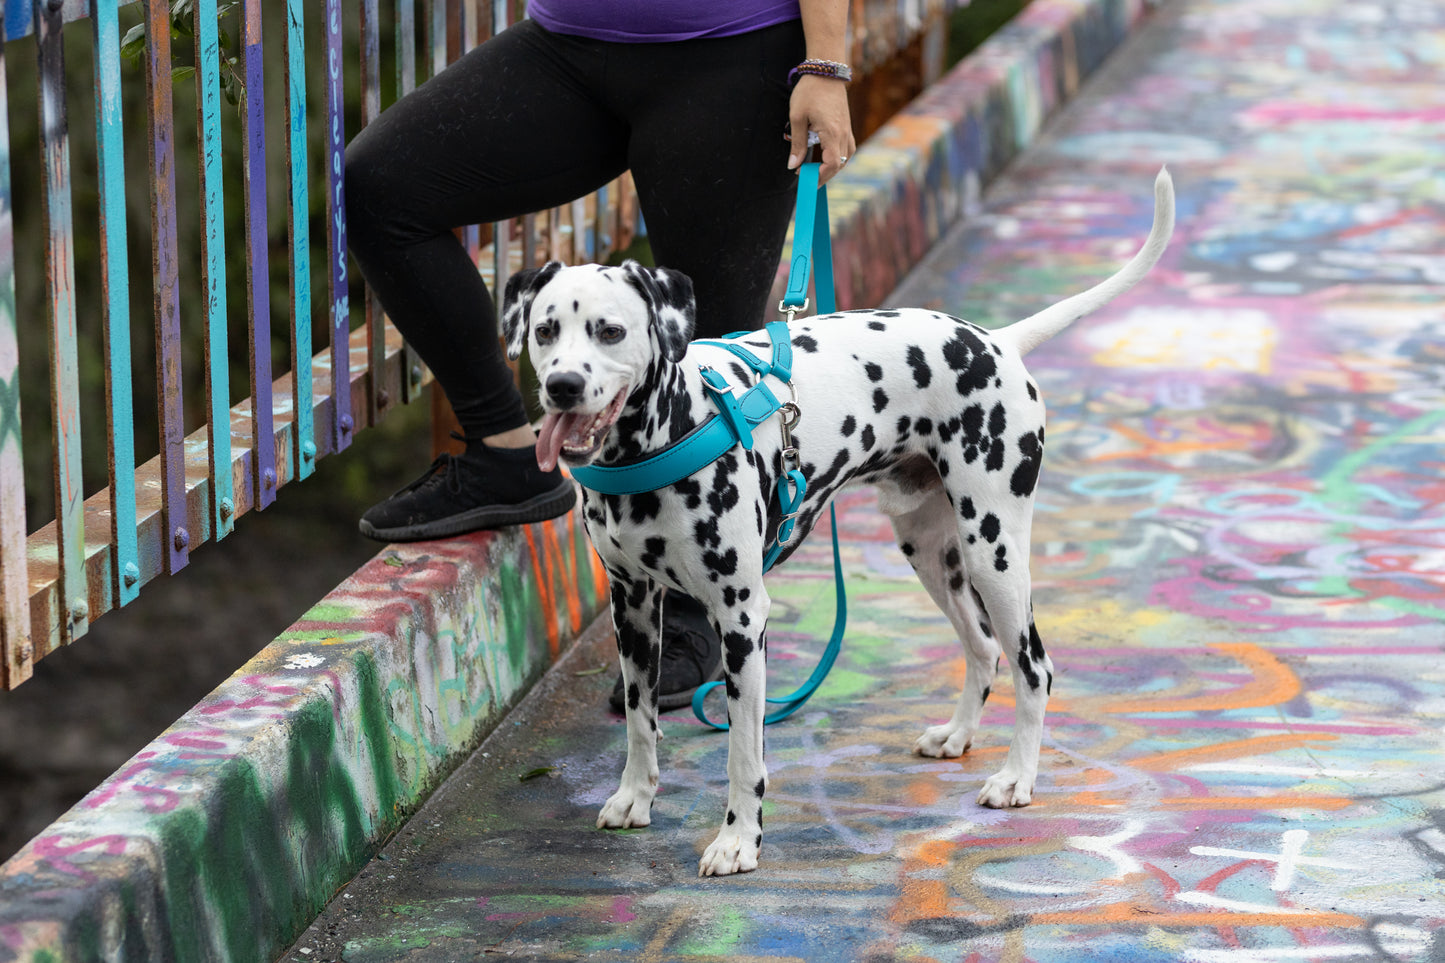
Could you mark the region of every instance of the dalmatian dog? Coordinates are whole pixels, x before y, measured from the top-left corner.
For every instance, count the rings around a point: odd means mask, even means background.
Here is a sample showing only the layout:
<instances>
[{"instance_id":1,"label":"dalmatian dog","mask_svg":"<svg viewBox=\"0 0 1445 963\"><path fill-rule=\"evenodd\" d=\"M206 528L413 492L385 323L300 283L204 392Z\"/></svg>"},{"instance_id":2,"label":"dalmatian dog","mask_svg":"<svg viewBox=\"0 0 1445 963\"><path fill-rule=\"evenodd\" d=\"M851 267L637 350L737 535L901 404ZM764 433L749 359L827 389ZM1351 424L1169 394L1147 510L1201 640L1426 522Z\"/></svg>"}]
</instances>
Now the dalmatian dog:
<instances>
[{"instance_id":1,"label":"dalmatian dog","mask_svg":"<svg viewBox=\"0 0 1445 963\"><path fill-rule=\"evenodd\" d=\"M906 558L965 646L967 677L949 722L926 728L913 747L926 757L958 757L971 746L1002 654L1010 660L1016 704L1015 727L1004 767L985 781L976 801L986 807L1020 807L1031 803L1053 670L1032 617L1029 567L1032 506L1044 448L1046 408L1020 356L1135 285L1161 256L1173 230L1174 196L1167 170L1156 179L1154 222L1145 244L1125 266L1102 283L1008 327L992 331L929 309L855 310L791 321L794 390L801 418L792 433L808 486L789 551L811 528L834 494L849 483L873 484ZM699 875L724 875L756 869L762 840L762 802L768 782L764 761L765 642L770 603L761 568L765 548L782 520L776 483L783 466L781 433L777 415L757 427L752 451L736 445L721 458L665 489L626 496L584 491L584 524L610 578L612 615L626 692L627 757L618 789L599 811L599 828L647 827L659 780L657 687L662 609L669 590L701 600L723 642L729 734L727 806L719 833L700 858ZM545 412L537 445L539 464L614 466L637 462L685 436L715 411L698 372L701 364L720 370L741 391L754 376L726 350L691 341L694 312L691 282L682 274L628 262L616 267L547 265L511 276L505 289L502 327L509 358L529 347ZM761 332L740 339L762 359L770 358L770 340ZM786 401L790 388L774 382L773 394Z\"/></svg>"}]
</instances>

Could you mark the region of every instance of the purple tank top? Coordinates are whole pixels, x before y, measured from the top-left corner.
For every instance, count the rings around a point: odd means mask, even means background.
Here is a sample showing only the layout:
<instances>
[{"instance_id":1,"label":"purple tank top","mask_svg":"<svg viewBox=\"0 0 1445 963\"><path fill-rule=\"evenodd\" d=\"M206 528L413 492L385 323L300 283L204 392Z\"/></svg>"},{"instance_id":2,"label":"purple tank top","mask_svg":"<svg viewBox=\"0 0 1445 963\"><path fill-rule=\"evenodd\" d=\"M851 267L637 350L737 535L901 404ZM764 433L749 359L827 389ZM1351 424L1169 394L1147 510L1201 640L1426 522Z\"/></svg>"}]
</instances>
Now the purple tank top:
<instances>
[{"instance_id":1,"label":"purple tank top","mask_svg":"<svg viewBox=\"0 0 1445 963\"><path fill-rule=\"evenodd\" d=\"M709 0L528 0L528 15L549 31L615 42L663 42L732 36L800 18L799 0L735 0L726 4Z\"/></svg>"}]
</instances>

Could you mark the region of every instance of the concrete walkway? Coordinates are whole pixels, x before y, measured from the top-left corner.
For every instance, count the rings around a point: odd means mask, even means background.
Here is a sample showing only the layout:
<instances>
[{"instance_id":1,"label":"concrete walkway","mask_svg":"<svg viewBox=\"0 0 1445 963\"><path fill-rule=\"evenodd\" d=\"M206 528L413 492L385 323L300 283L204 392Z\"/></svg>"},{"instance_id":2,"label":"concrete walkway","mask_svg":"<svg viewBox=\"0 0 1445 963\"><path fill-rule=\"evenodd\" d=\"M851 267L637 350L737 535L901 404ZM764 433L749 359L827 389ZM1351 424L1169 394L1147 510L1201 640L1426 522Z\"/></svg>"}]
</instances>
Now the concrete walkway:
<instances>
[{"instance_id":1,"label":"concrete walkway","mask_svg":"<svg viewBox=\"0 0 1445 963\"><path fill-rule=\"evenodd\" d=\"M604 709L614 665L605 630L589 633L284 957L288 960L435 961L491 958L633 960L1268 961L1445 959L1445 693L1441 422L1445 420L1445 179L1445 7L1425 1L1181 0L1165 4L1036 144L985 194L985 214L951 235L890 299L1001 325L1110 273L1146 233L1154 171L1167 161L1179 187L1179 229L1164 262L1139 290L1035 352L1029 361L1050 405L1049 445L1034 532L1035 611L1058 671L1035 804L1005 813L975 807L977 785L1000 764L1012 712L1002 675L976 747L958 762L909 755L918 731L946 717L964 671L958 643L914 580L866 490L840 500L851 617L843 658L813 704L770 732L763 867L747 877L697 880L695 866L723 811L725 739L674 713L661 746L662 786L648 831L598 832L592 822L621 770L624 724ZM817 536L771 583L770 686L789 691L813 666L833 614L826 542Z\"/></svg>"}]
</instances>

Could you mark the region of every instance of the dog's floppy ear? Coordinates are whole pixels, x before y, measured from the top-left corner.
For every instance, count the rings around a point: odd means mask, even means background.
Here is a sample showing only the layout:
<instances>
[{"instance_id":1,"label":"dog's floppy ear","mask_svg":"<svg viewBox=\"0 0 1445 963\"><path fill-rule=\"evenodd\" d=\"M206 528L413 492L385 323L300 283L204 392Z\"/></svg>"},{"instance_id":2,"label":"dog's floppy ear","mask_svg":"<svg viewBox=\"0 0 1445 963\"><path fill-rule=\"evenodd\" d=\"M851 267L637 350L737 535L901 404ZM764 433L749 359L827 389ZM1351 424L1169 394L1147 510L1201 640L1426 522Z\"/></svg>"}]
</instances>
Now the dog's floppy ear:
<instances>
[{"instance_id":1,"label":"dog's floppy ear","mask_svg":"<svg viewBox=\"0 0 1445 963\"><path fill-rule=\"evenodd\" d=\"M504 307L501 322L502 333L505 341L507 357L512 361L520 357L527 337L530 309L535 296L562 268L561 262L550 261L540 268L526 269L509 276L504 292Z\"/></svg>"},{"instance_id":2,"label":"dog's floppy ear","mask_svg":"<svg viewBox=\"0 0 1445 963\"><path fill-rule=\"evenodd\" d=\"M660 349L667 360L674 362L681 360L693 335L695 324L695 303L691 279L680 272L663 268L647 268L630 259L623 262L622 267L628 281L639 291L648 307L650 327L657 337Z\"/></svg>"}]
</instances>

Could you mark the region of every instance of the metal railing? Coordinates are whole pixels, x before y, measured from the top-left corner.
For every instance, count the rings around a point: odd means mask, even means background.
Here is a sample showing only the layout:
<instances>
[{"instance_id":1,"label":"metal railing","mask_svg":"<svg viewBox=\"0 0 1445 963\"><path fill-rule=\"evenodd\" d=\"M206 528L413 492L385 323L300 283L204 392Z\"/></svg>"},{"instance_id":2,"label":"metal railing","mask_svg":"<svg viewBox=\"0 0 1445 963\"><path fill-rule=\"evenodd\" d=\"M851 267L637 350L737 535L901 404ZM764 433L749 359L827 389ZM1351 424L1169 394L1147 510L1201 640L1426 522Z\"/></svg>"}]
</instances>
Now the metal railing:
<instances>
[{"instance_id":1,"label":"metal railing","mask_svg":"<svg viewBox=\"0 0 1445 963\"><path fill-rule=\"evenodd\" d=\"M346 247L342 169L348 110L365 125L393 100L522 14L520 0L392 0L384 22L378 0L222 0L188 0L183 23L195 37L194 72L174 66L172 7L168 0L1 0L0 105L11 124L0 124L0 500L0 688L12 688L30 676L35 661L84 635L91 620L130 601L154 577L182 569L195 546L230 534L239 516L272 503L280 486L311 475L319 458L346 448L354 435L418 394L428 377L367 293L353 311ZM642 225L628 177L561 208L463 231L469 251L495 294L511 272L549 258L572 262L603 259L628 244ZM21 411L21 357L18 333L38 338L40 317L17 318L16 278L44 278L55 518L28 533ZM145 138L154 343L157 454L137 464L137 407L132 353L133 325L145 323L132 304L132 272L143 257L144 231L129 230L126 210L137 192L125 169L126 143ZM852 0L854 62L868 70L938 26L954 0ZM94 92L95 156L75 165L70 155L66 55L78 23L88 23ZM37 194L42 244L17 246L9 128L21 120L38 130L38 184L20 186ZM81 363L104 365L106 484L86 497L82 484ZM176 91L193 84L196 107L198 246L182 248ZM204 331L204 424L187 431L181 333L188 328ZM139 68L144 80L144 120L125 110L122 26L127 19L145 23ZM98 239L99 294L96 305L77 305L75 269L78 231ZM26 41L34 44L36 101L23 104L7 96L7 62ZM230 327L244 316L248 397L232 405ZM282 256L289 279L286 318L272 318L271 260ZM273 378L272 325L288 331L287 372ZM182 273L199 276L198 319L185 315ZM93 191L98 219L77 222L71 199ZM324 193L324 237L313 236L310 217L314 191ZM280 220L268 210L268 195L284 195L286 242L279 255ZM285 62L280 94L266 88L266 62ZM323 262L324 290L312 290L313 258ZM99 343L78 333L100 313ZM313 326L329 333L329 345L313 351ZM346 103L347 77L356 77L356 103ZM224 117L236 86L235 118ZM240 133L222 144L227 127Z\"/></svg>"}]
</instances>

